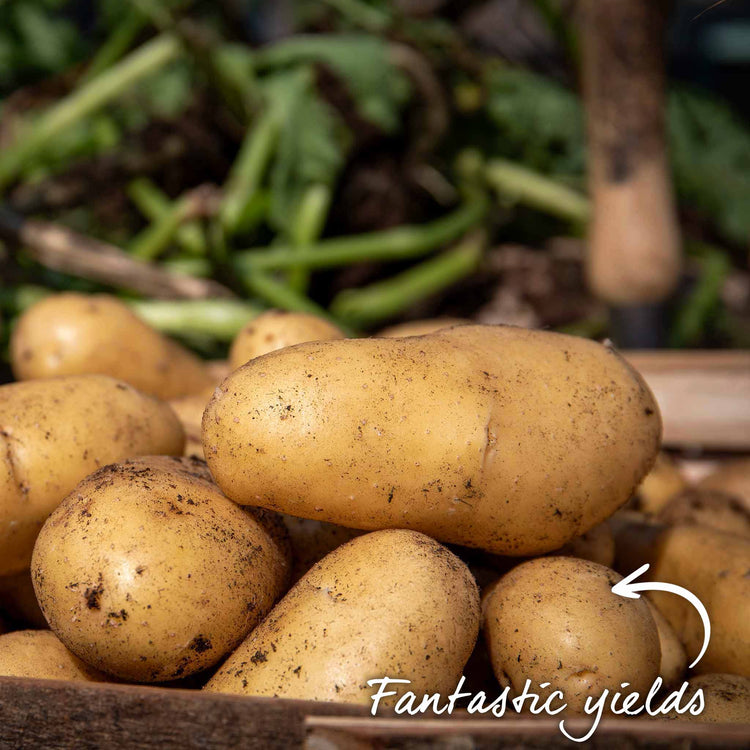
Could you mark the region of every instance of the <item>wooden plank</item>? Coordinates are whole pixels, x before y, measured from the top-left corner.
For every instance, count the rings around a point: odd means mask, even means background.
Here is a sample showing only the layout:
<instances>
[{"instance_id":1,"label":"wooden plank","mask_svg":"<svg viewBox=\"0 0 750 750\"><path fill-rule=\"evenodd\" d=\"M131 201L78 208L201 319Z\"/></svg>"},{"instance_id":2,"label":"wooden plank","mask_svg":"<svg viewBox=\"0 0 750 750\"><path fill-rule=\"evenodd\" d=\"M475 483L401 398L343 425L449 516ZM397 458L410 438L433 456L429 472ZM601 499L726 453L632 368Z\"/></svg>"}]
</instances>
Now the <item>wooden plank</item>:
<instances>
[{"instance_id":1,"label":"wooden plank","mask_svg":"<svg viewBox=\"0 0 750 750\"><path fill-rule=\"evenodd\" d=\"M623 353L630 363L641 373L653 392L660 407L664 426L664 444L668 447L698 447L708 450L750 450L750 351L632 351Z\"/></svg>"}]
</instances>

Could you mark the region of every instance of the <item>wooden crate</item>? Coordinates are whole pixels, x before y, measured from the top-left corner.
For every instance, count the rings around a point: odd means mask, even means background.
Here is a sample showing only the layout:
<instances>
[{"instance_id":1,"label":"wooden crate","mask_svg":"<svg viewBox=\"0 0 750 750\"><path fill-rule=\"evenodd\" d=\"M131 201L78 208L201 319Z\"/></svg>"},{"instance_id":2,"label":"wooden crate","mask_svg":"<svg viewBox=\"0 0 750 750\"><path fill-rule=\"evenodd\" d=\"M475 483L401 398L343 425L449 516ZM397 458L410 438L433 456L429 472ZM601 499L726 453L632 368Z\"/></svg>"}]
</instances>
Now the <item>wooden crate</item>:
<instances>
[{"instance_id":1,"label":"wooden crate","mask_svg":"<svg viewBox=\"0 0 750 750\"><path fill-rule=\"evenodd\" d=\"M371 717L365 708L342 704L209 694L198 691L126 685L63 682L16 678L0 678L0 748L17 750L36 749L83 750L94 748L231 750L279 750L283 748L305 748L309 750L363 750L367 748L400 748L414 750L430 747L463 750L497 747L520 748L568 748L577 746L561 735L556 718L474 718L458 711L450 718ZM637 719L603 721L586 747L617 748L649 748L750 747L750 725L717 725ZM566 721L567 730L578 737L584 735L592 722L587 718Z\"/></svg>"}]
</instances>

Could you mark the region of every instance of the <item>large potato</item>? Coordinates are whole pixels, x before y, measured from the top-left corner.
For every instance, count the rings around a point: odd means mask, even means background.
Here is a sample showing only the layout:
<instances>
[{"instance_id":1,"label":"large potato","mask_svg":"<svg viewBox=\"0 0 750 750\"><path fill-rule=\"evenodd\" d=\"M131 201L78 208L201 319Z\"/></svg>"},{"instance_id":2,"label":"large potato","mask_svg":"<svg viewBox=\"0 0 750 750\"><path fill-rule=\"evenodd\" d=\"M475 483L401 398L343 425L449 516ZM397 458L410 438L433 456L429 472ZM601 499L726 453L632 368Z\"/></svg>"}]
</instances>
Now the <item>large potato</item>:
<instances>
[{"instance_id":1,"label":"large potato","mask_svg":"<svg viewBox=\"0 0 750 750\"><path fill-rule=\"evenodd\" d=\"M203 451L218 485L236 502L256 505L353 528L412 528L444 541L517 556L545 553L558 548L603 521L628 499L656 456L662 428L658 408L642 378L612 349L575 337L502 326L464 326L422 337L347 340L304 344L254 359L228 377L209 403L203 417Z\"/></svg>"},{"instance_id":2,"label":"large potato","mask_svg":"<svg viewBox=\"0 0 750 750\"><path fill-rule=\"evenodd\" d=\"M612 593L612 586L622 578L610 568L571 557L550 557L537 559L519 565L507 574L489 591L483 602L483 626L494 672L503 686L510 684L515 692L520 692L528 678L535 687L549 681L548 694L560 689L571 711L582 712L588 696L599 696L606 688L615 693L623 682L630 682L629 690L647 693L660 671L660 648L657 627L646 602L641 599L627 599Z\"/></svg>"},{"instance_id":3,"label":"large potato","mask_svg":"<svg viewBox=\"0 0 750 750\"><path fill-rule=\"evenodd\" d=\"M479 625L479 605L477 588L467 568L443 546L419 533L400 530L387 530L361 536L343 545L315 565L295 586L217 672L204 689L210 691L368 704L377 688L365 685L369 679L388 677L412 680L407 688L417 694L452 691L475 644Z\"/></svg>"},{"instance_id":4,"label":"large potato","mask_svg":"<svg viewBox=\"0 0 750 750\"><path fill-rule=\"evenodd\" d=\"M47 520L38 538L32 562L32 577L40 606L52 629L73 653L97 668L126 680L156 682L184 677L216 663L239 643L264 616L283 590L291 564L264 520L230 502L213 484L203 462L186 458L146 457L108 466L82 481Z\"/></svg>"},{"instance_id":5,"label":"large potato","mask_svg":"<svg viewBox=\"0 0 750 750\"><path fill-rule=\"evenodd\" d=\"M142 394L123 382L102 375L91 375L49 379L0 386L0 577L28 569L34 541L45 519L78 481L105 464L133 456L148 454L181 454L185 436L174 413L162 402Z\"/></svg>"},{"instance_id":6,"label":"large potato","mask_svg":"<svg viewBox=\"0 0 750 750\"><path fill-rule=\"evenodd\" d=\"M750 539L704 527L690 525L668 528L659 535L646 561L653 563L647 575L654 581L671 583L684 587L697 596L706 608L711 622L711 638L708 649L695 669L696 673L717 672L750 676ZM650 594L652 600L672 626L685 647L690 663L696 658L703 643L704 633L703 624L695 607L683 597L674 594L655 591Z\"/></svg>"},{"instance_id":7,"label":"large potato","mask_svg":"<svg viewBox=\"0 0 750 750\"><path fill-rule=\"evenodd\" d=\"M164 336L141 320L123 303L111 296L64 293L45 298L27 310L20 318L11 339L10 350L13 370L18 381L57 376L96 373L120 378L142 391L166 399L198 392L215 384L212 375L201 360L176 342Z\"/></svg>"},{"instance_id":8,"label":"large potato","mask_svg":"<svg viewBox=\"0 0 750 750\"><path fill-rule=\"evenodd\" d=\"M346 336L337 326L317 316L307 313L272 310L260 315L245 325L234 339L229 352L230 369L236 369L251 359L276 350L306 342L341 339Z\"/></svg>"},{"instance_id":9,"label":"large potato","mask_svg":"<svg viewBox=\"0 0 750 750\"><path fill-rule=\"evenodd\" d=\"M28 630L11 632L0 637L0 676L83 681L103 681L107 679L105 675L91 668L71 653L50 630Z\"/></svg>"}]
</instances>

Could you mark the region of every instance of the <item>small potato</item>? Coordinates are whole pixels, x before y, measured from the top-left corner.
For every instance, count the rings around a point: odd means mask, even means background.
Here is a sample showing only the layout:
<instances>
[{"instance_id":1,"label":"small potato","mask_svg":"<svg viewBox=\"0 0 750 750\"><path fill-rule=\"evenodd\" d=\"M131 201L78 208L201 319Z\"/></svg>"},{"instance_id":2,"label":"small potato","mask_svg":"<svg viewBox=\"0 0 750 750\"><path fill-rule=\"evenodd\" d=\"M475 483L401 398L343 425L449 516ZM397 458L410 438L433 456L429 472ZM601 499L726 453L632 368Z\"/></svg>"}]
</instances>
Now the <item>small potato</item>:
<instances>
[{"instance_id":1,"label":"small potato","mask_svg":"<svg viewBox=\"0 0 750 750\"><path fill-rule=\"evenodd\" d=\"M665 687L670 687L681 681L687 671L687 656L683 646L672 627L656 606L646 597L644 597L657 627L659 638L661 658L659 670L659 675L662 679Z\"/></svg>"},{"instance_id":2,"label":"small potato","mask_svg":"<svg viewBox=\"0 0 750 750\"><path fill-rule=\"evenodd\" d=\"M474 647L479 627L479 603L476 585L466 567L447 549L423 534L400 530L387 530L359 536L328 555L308 572L224 664L206 686L207 691L327 701L340 701L369 705L376 688L365 685L369 679L387 677L412 680L407 689L417 694L452 691Z\"/></svg>"},{"instance_id":3,"label":"small potato","mask_svg":"<svg viewBox=\"0 0 750 750\"><path fill-rule=\"evenodd\" d=\"M670 583L686 588L698 597L706 608L711 622L711 638L707 651L694 670L699 673L717 672L735 674L750 677L750 578L750 540L737 535L726 533L705 527L680 525L666 529L659 535L644 562L652 562L648 575L651 580ZM703 643L704 633L703 624L695 607L683 597L669 593L657 591L650 593L651 599L672 626L685 647L690 662L696 658Z\"/></svg>"},{"instance_id":4,"label":"small potato","mask_svg":"<svg viewBox=\"0 0 750 750\"><path fill-rule=\"evenodd\" d=\"M622 682L629 682L632 690L646 694L659 673L660 649L657 627L646 603L641 599L627 599L612 593L612 586L622 578L610 568L571 557L546 557L523 563L504 576L488 593L483 603L483 626L495 675L503 687L509 684L519 693L529 678L535 687L549 681L548 694L560 689L571 712L582 712L588 696L599 696L604 689L619 690Z\"/></svg>"},{"instance_id":5,"label":"small potato","mask_svg":"<svg viewBox=\"0 0 750 750\"><path fill-rule=\"evenodd\" d=\"M394 325L381 330L374 336L382 338L399 338L425 335L459 325L469 325L472 321L466 319L456 318L439 318L435 319L425 319L406 322Z\"/></svg>"},{"instance_id":6,"label":"small potato","mask_svg":"<svg viewBox=\"0 0 750 750\"><path fill-rule=\"evenodd\" d=\"M214 385L214 379L202 361L188 350L149 326L139 318L123 303L111 296L64 293L46 298L29 308L20 318L11 338L10 349L13 371L18 381L67 375L102 374L119 378L144 392L167 400L198 392Z\"/></svg>"},{"instance_id":7,"label":"small potato","mask_svg":"<svg viewBox=\"0 0 750 750\"><path fill-rule=\"evenodd\" d=\"M0 577L28 569L34 542L44 520L81 479L105 464L143 454L182 454L184 434L177 418L167 405L138 391L121 381L101 375L87 375L38 380L0 386Z\"/></svg>"},{"instance_id":8,"label":"small potato","mask_svg":"<svg viewBox=\"0 0 750 750\"><path fill-rule=\"evenodd\" d=\"M265 615L284 588L289 572L290 562L263 520L235 505L217 490L202 462L185 458L149 457L107 466L82 481L45 523L34 550L32 576L40 606L53 631L77 655L100 670L129 681L156 682L185 677L216 663L237 645Z\"/></svg>"},{"instance_id":9,"label":"small potato","mask_svg":"<svg viewBox=\"0 0 750 750\"><path fill-rule=\"evenodd\" d=\"M50 630L27 630L13 632L0 636L0 676L82 681L107 681L106 675L90 667L71 653Z\"/></svg>"},{"instance_id":10,"label":"small potato","mask_svg":"<svg viewBox=\"0 0 750 750\"><path fill-rule=\"evenodd\" d=\"M629 498L657 455L662 426L657 405L641 377L613 350L581 338L503 326L461 326L422 337L357 339L300 344L251 360L222 382L204 413L202 433L205 457L218 484L232 500L355 529L411 528L443 541L512 556L538 555L555 550L604 521Z\"/></svg>"},{"instance_id":11,"label":"small potato","mask_svg":"<svg viewBox=\"0 0 750 750\"><path fill-rule=\"evenodd\" d=\"M644 478L637 490L640 511L649 514L657 514L668 501L679 494L687 488L687 482L676 465L666 453L660 453L657 457L656 462L651 470Z\"/></svg>"},{"instance_id":12,"label":"small potato","mask_svg":"<svg viewBox=\"0 0 750 750\"><path fill-rule=\"evenodd\" d=\"M673 713L668 717L679 720L706 723L729 723L750 724L750 679L732 674L707 674L691 678L688 682L690 687L682 701L682 705L686 705L699 688L703 691L705 706L704 710L698 715L692 715L689 711L681 714Z\"/></svg>"},{"instance_id":13,"label":"small potato","mask_svg":"<svg viewBox=\"0 0 750 750\"><path fill-rule=\"evenodd\" d=\"M720 468L699 482L697 486L698 489L717 490L741 499L746 509L750 512L750 457L724 463Z\"/></svg>"},{"instance_id":14,"label":"small potato","mask_svg":"<svg viewBox=\"0 0 750 750\"><path fill-rule=\"evenodd\" d=\"M272 310L262 314L245 325L235 338L230 349L229 358L230 369L234 370L243 365L251 359L276 350L306 342L340 339L345 338L345 333L331 323L319 317L306 313L291 312Z\"/></svg>"},{"instance_id":15,"label":"small potato","mask_svg":"<svg viewBox=\"0 0 750 750\"><path fill-rule=\"evenodd\" d=\"M552 555L569 556L591 561L611 568L615 558L615 544L613 535L608 523L605 521L573 540L556 552L551 553Z\"/></svg>"},{"instance_id":16,"label":"small potato","mask_svg":"<svg viewBox=\"0 0 750 750\"><path fill-rule=\"evenodd\" d=\"M746 506L741 499L722 491L707 489L696 489L687 491L671 499L659 512L656 517L658 521L667 525L690 524L709 527L717 530L735 534L750 538L750 506Z\"/></svg>"}]
</instances>

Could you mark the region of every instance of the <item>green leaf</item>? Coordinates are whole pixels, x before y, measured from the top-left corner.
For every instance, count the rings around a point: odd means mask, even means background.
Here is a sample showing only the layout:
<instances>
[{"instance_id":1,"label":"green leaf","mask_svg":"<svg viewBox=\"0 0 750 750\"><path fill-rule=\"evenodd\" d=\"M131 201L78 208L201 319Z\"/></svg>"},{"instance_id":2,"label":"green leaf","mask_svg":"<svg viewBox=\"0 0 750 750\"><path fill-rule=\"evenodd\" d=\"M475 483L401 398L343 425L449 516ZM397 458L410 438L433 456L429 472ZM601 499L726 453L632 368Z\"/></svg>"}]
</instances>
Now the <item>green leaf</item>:
<instances>
[{"instance_id":1,"label":"green leaf","mask_svg":"<svg viewBox=\"0 0 750 750\"><path fill-rule=\"evenodd\" d=\"M344 80L354 100L359 114L388 133L397 130L400 124L400 110L408 98L409 86L405 76L389 60L387 42L379 37L365 34L342 34L332 35L321 34L308 36L300 35L275 44L258 53L257 61L258 67L282 67L304 63L324 63Z\"/></svg>"}]
</instances>

